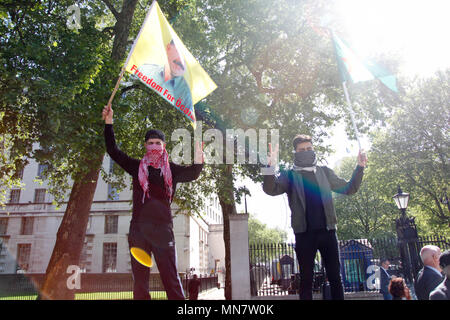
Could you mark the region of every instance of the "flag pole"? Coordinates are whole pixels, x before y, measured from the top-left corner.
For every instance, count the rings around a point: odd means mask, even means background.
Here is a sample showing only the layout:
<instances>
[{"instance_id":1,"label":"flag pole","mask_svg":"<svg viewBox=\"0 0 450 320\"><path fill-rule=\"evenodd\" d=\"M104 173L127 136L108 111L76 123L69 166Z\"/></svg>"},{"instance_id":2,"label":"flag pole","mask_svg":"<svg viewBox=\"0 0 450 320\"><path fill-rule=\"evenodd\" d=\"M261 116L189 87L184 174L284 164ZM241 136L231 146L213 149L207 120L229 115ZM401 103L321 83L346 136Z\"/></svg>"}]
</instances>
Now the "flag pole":
<instances>
[{"instance_id":1,"label":"flag pole","mask_svg":"<svg viewBox=\"0 0 450 320\"><path fill-rule=\"evenodd\" d=\"M117 81L114 89L109 99L107 106L109 106L109 110L111 108L111 104L117 91L121 81L124 74L125 68L125 66L124 66L121 71L119 77Z\"/></svg>"},{"instance_id":2,"label":"flag pole","mask_svg":"<svg viewBox=\"0 0 450 320\"><path fill-rule=\"evenodd\" d=\"M354 113L349 96L346 84L346 81L343 81L343 86L344 92L346 99L350 115L353 126L353 127L357 141L358 142L359 150L361 150L361 144L359 136L359 132L356 125L354 115Z\"/></svg>"},{"instance_id":3,"label":"flag pole","mask_svg":"<svg viewBox=\"0 0 450 320\"><path fill-rule=\"evenodd\" d=\"M131 57L137 42L138 41L142 31L142 28L141 28L134 42L125 62L115 86L115 87L109 99L107 106L109 106L109 109L111 109L111 104L117 91L129 61ZM156 0L154 0L151 5L148 11L147 12L143 25L144 25L147 20L149 19L150 13L153 7L156 2Z\"/></svg>"}]
</instances>

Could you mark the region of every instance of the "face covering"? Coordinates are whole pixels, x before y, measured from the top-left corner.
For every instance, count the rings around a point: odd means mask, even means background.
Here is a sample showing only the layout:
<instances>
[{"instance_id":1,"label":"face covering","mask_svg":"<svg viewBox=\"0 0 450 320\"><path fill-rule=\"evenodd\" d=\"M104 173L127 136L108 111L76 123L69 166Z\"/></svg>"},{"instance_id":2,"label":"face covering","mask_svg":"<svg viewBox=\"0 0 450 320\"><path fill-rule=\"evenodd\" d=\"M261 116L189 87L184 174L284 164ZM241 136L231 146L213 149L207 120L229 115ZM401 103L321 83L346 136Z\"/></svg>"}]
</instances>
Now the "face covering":
<instances>
[{"instance_id":1,"label":"face covering","mask_svg":"<svg viewBox=\"0 0 450 320\"><path fill-rule=\"evenodd\" d=\"M151 145L146 145L147 154L142 158L140 163L138 175L139 182L144 192L142 201L144 202L146 196L149 197L148 176L148 166L152 166L156 169L160 169L164 179L166 192L170 204L171 201L173 188L172 187L172 176L168 159L168 154L164 146L160 145L153 144Z\"/></svg>"},{"instance_id":2,"label":"face covering","mask_svg":"<svg viewBox=\"0 0 450 320\"><path fill-rule=\"evenodd\" d=\"M294 165L301 168L308 167L312 167L316 165L317 161L315 151L311 150L307 150L309 151L305 151L295 152L294 157Z\"/></svg>"}]
</instances>

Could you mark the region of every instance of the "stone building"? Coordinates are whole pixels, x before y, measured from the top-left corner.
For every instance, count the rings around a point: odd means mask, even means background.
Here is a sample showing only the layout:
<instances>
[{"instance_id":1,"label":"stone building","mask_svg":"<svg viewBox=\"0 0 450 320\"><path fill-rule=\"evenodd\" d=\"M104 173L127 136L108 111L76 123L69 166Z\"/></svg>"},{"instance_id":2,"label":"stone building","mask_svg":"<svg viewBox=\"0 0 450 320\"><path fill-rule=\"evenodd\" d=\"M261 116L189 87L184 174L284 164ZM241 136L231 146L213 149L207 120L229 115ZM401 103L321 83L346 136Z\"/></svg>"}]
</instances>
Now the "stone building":
<instances>
[{"instance_id":1,"label":"stone building","mask_svg":"<svg viewBox=\"0 0 450 320\"><path fill-rule=\"evenodd\" d=\"M23 187L10 190L6 206L0 209L0 274L27 273L45 273L55 243L57 231L62 220L66 204L58 208L52 203L53 197L47 191L48 183L39 180L45 167L30 159L30 163L26 166L21 174ZM86 273L105 273L110 272L131 273L130 257L127 239L131 217L131 191L129 187L117 194L100 176L92 205L79 267ZM202 216L189 216L180 212L173 203L171 211L175 214L174 221L174 231L177 251L179 272L194 273L200 275L221 274L224 268L223 219L217 196L213 196L205 200ZM113 163L109 157L105 156L103 165L105 169L109 169ZM155 263L151 272L158 272Z\"/></svg>"}]
</instances>

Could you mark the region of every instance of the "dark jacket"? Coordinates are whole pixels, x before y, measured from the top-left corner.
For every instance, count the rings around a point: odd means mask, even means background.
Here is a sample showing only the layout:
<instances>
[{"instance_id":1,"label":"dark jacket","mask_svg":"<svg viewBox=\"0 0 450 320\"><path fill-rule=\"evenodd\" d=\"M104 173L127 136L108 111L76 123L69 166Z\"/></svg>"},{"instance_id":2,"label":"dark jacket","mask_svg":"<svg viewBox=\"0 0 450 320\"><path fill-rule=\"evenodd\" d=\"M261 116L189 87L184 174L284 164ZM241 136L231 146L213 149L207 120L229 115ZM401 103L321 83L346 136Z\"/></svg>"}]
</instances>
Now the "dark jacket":
<instances>
[{"instance_id":1,"label":"dark jacket","mask_svg":"<svg viewBox=\"0 0 450 320\"><path fill-rule=\"evenodd\" d=\"M416 295L419 300L429 300L429 296L432 291L443 281L443 277L438 275L435 271L430 268L426 266L422 269L421 269L418 276L414 286Z\"/></svg>"},{"instance_id":2,"label":"dark jacket","mask_svg":"<svg viewBox=\"0 0 450 320\"><path fill-rule=\"evenodd\" d=\"M385 294L390 294L388 289L391 277L387 272L386 270L380 267L380 293Z\"/></svg>"},{"instance_id":3,"label":"dark jacket","mask_svg":"<svg viewBox=\"0 0 450 320\"><path fill-rule=\"evenodd\" d=\"M148 167L149 177L149 181L150 199L146 198L144 203L142 203L143 194L143 190L139 183L138 176L140 159L133 159L117 148L112 125L106 123L104 133L107 152L114 161L128 173L132 176L133 188L133 199L132 222L145 222L172 225L172 217L170 211L170 203L165 191L165 186L163 178L160 174L160 169L156 169L150 166ZM190 166L181 166L170 162L170 168L172 173L173 193L175 193L177 183L193 181L198 178L203 168L203 164L194 164Z\"/></svg>"},{"instance_id":4,"label":"dark jacket","mask_svg":"<svg viewBox=\"0 0 450 320\"><path fill-rule=\"evenodd\" d=\"M435 288L430 294L429 299L432 300L450 300L450 280L447 276L444 281Z\"/></svg>"},{"instance_id":5,"label":"dark jacket","mask_svg":"<svg viewBox=\"0 0 450 320\"><path fill-rule=\"evenodd\" d=\"M286 192L288 197L289 205L292 213L291 218L291 225L295 233L299 233L307 231L307 227L305 209L305 196L301 176L299 172L293 170L281 171L279 178L274 175L264 175L263 189L265 193L274 196L282 194ZM316 177L320 190L326 221L326 226L327 230L331 230L336 229L336 225L337 221L331 191L349 195L356 193L362 181L364 167L357 166L353 173L351 180L347 182L343 179L338 177L331 169L325 166L316 166Z\"/></svg>"}]
</instances>

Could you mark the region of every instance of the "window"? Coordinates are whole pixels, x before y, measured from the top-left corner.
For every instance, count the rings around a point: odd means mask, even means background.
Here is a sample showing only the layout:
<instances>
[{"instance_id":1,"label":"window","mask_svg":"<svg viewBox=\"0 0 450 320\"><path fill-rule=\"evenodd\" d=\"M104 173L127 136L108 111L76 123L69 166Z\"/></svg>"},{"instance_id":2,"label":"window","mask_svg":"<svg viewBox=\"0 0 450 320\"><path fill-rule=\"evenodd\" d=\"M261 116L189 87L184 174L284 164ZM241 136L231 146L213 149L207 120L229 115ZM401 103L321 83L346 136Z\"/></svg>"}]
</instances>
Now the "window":
<instances>
[{"instance_id":1,"label":"window","mask_svg":"<svg viewBox=\"0 0 450 320\"><path fill-rule=\"evenodd\" d=\"M79 262L80 269L84 272L90 272L91 270L92 246L93 248L93 236L88 235L90 236L86 236L84 242Z\"/></svg>"},{"instance_id":2,"label":"window","mask_svg":"<svg viewBox=\"0 0 450 320\"><path fill-rule=\"evenodd\" d=\"M20 168L22 169L17 170L14 175L14 177L21 180L23 179L24 169L25 168Z\"/></svg>"},{"instance_id":3,"label":"window","mask_svg":"<svg viewBox=\"0 0 450 320\"><path fill-rule=\"evenodd\" d=\"M108 184L108 196L107 200L110 200L114 201L119 200L119 196L117 192L117 189L110 184Z\"/></svg>"},{"instance_id":4,"label":"window","mask_svg":"<svg viewBox=\"0 0 450 320\"><path fill-rule=\"evenodd\" d=\"M22 217L21 224L21 235L31 235L33 232L34 217Z\"/></svg>"},{"instance_id":5,"label":"window","mask_svg":"<svg viewBox=\"0 0 450 320\"><path fill-rule=\"evenodd\" d=\"M48 169L48 165L43 164L39 164L38 168L37 177L37 178L42 179L43 177L43 172Z\"/></svg>"},{"instance_id":6,"label":"window","mask_svg":"<svg viewBox=\"0 0 450 320\"><path fill-rule=\"evenodd\" d=\"M8 218L0 218L0 235L5 235L7 234Z\"/></svg>"},{"instance_id":7,"label":"window","mask_svg":"<svg viewBox=\"0 0 450 320\"><path fill-rule=\"evenodd\" d=\"M21 191L20 189L12 189L10 193L10 198L9 203L19 203L20 199L20 195Z\"/></svg>"},{"instance_id":8,"label":"window","mask_svg":"<svg viewBox=\"0 0 450 320\"><path fill-rule=\"evenodd\" d=\"M35 189L34 199L34 203L44 203L45 201L46 189Z\"/></svg>"},{"instance_id":9,"label":"window","mask_svg":"<svg viewBox=\"0 0 450 320\"><path fill-rule=\"evenodd\" d=\"M4 273L6 271L6 267L7 263L6 262L7 252L7 242L8 240L9 239L0 237L0 273Z\"/></svg>"},{"instance_id":10,"label":"window","mask_svg":"<svg viewBox=\"0 0 450 320\"><path fill-rule=\"evenodd\" d=\"M109 174L112 174L114 170L114 162L112 158L110 158L109 165Z\"/></svg>"},{"instance_id":11,"label":"window","mask_svg":"<svg viewBox=\"0 0 450 320\"><path fill-rule=\"evenodd\" d=\"M118 233L118 216L116 215L108 215L106 216L105 217L105 234L114 234Z\"/></svg>"},{"instance_id":12,"label":"window","mask_svg":"<svg viewBox=\"0 0 450 320\"><path fill-rule=\"evenodd\" d=\"M117 258L117 243L104 243L103 246L103 273L114 272L116 272Z\"/></svg>"},{"instance_id":13,"label":"window","mask_svg":"<svg viewBox=\"0 0 450 320\"><path fill-rule=\"evenodd\" d=\"M30 265L31 245L32 244L18 244L17 251L17 261L19 269L25 271L25 272L29 270Z\"/></svg>"}]
</instances>

